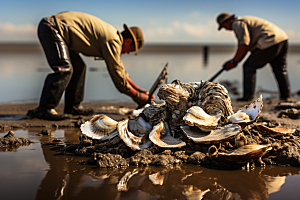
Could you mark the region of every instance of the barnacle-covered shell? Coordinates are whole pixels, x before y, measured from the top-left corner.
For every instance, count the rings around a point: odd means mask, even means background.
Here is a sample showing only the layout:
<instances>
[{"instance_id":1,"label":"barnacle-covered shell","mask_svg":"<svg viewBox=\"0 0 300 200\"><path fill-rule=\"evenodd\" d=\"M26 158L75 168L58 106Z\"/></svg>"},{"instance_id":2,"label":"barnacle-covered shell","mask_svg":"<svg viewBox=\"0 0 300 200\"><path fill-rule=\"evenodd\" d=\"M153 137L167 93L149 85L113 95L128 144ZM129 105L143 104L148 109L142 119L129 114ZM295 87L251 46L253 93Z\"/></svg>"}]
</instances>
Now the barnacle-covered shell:
<instances>
[{"instance_id":1,"label":"barnacle-covered shell","mask_svg":"<svg viewBox=\"0 0 300 200\"><path fill-rule=\"evenodd\" d=\"M295 131L296 130L291 128L279 126L272 128L270 128L261 124L255 124L254 127L261 135L265 136L269 136L274 137L279 136L292 135Z\"/></svg>"},{"instance_id":2,"label":"barnacle-covered shell","mask_svg":"<svg viewBox=\"0 0 300 200\"><path fill-rule=\"evenodd\" d=\"M247 144L247 139L245 135L241 132L241 133L236 136L235 139L235 143L236 147L240 147Z\"/></svg>"},{"instance_id":3,"label":"barnacle-covered shell","mask_svg":"<svg viewBox=\"0 0 300 200\"><path fill-rule=\"evenodd\" d=\"M201 131L200 129L188 126L181 126L181 128L185 135L190 139L197 143L206 143L204 144L218 143L234 138L237 134L241 132L241 128L239 125L233 124L227 124L227 125L220 127L218 127L214 130L213 130L209 133Z\"/></svg>"},{"instance_id":4,"label":"barnacle-covered shell","mask_svg":"<svg viewBox=\"0 0 300 200\"><path fill-rule=\"evenodd\" d=\"M220 115L216 115L212 116L207 114L203 109L198 106L193 106L187 110L187 114L183 117L183 119L185 122L187 124L191 126L195 126L199 127L202 131L208 132L216 128L220 119L221 116Z\"/></svg>"},{"instance_id":5,"label":"barnacle-covered shell","mask_svg":"<svg viewBox=\"0 0 300 200\"><path fill-rule=\"evenodd\" d=\"M261 112L263 106L262 95L260 97L249 105L247 105L241 108L234 114L228 117L229 121L233 123L247 123L255 121L258 117Z\"/></svg>"},{"instance_id":6,"label":"barnacle-covered shell","mask_svg":"<svg viewBox=\"0 0 300 200\"><path fill-rule=\"evenodd\" d=\"M153 126L158 124L159 122L164 121L165 121L167 116L166 109L166 105L164 104L156 104L154 101L152 104L144 109L142 113L146 118L149 123Z\"/></svg>"},{"instance_id":7,"label":"barnacle-covered shell","mask_svg":"<svg viewBox=\"0 0 300 200\"><path fill-rule=\"evenodd\" d=\"M233 114L233 110L231 105L231 101L227 91L225 87L216 82L202 81L199 87L200 87L197 103L205 112L211 115L214 114L221 114L224 116L229 116Z\"/></svg>"},{"instance_id":8,"label":"barnacle-covered shell","mask_svg":"<svg viewBox=\"0 0 300 200\"><path fill-rule=\"evenodd\" d=\"M109 140L110 139L118 135L117 128L116 130L118 122L105 115L94 115L91 120L86 122L83 124L82 124L80 128L82 132L84 135L93 139Z\"/></svg>"},{"instance_id":9,"label":"barnacle-covered shell","mask_svg":"<svg viewBox=\"0 0 300 200\"><path fill-rule=\"evenodd\" d=\"M181 83L179 80L175 80L170 84L163 85L159 90L157 94L158 97L166 102L167 106L172 110L179 110L183 108L186 108L188 99L190 94L186 87L182 87Z\"/></svg>"},{"instance_id":10,"label":"barnacle-covered shell","mask_svg":"<svg viewBox=\"0 0 300 200\"><path fill-rule=\"evenodd\" d=\"M140 116L136 117L138 118L128 120L128 130L132 133L137 136L142 136L149 133L152 129L152 126L147 122Z\"/></svg>"},{"instance_id":11,"label":"barnacle-covered shell","mask_svg":"<svg viewBox=\"0 0 300 200\"><path fill-rule=\"evenodd\" d=\"M124 143L134 151L149 148L152 143L149 139L148 134L142 135L144 136L139 137L135 135L128 130L128 120L124 120L120 122L119 122L117 127L119 134L120 138L122 139Z\"/></svg>"},{"instance_id":12,"label":"barnacle-covered shell","mask_svg":"<svg viewBox=\"0 0 300 200\"><path fill-rule=\"evenodd\" d=\"M249 162L253 160L260 160L263 155L268 151L272 149L271 145L270 144L266 145L253 144L249 144L240 147L231 151L222 153L218 152L218 157L225 162L234 163L244 163Z\"/></svg>"},{"instance_id":13,"label":"barnacle-covered shell","mask_svg":"<svg viewBox=\"0 0 300 200\"><path fill-rule=\"evenodd\" d=\"M149 139L156 145L163 148L180 148L186 145L187 144L179 139L178 139L171 136L170 131L167 124L168 123L160 122L158 125L154 126L152 130L149 135Z\"/></svg>"}]
</instances>

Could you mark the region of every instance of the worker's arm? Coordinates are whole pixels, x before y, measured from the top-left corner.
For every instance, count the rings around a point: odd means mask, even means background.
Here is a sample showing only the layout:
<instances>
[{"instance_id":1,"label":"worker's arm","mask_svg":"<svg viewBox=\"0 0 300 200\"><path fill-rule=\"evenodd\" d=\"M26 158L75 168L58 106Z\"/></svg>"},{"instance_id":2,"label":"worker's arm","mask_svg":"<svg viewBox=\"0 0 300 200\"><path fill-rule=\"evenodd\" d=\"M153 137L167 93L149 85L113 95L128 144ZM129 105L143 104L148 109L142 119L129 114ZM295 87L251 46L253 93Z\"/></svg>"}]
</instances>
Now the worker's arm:
<instances>
[{"instance_id":1,"label":"worker's arm","mask_svg":"<svg viewBox=\"0 0 300 200\"><path fill-rule=\"evenodd\" d=\"M244 58L247 53L248 49L247 51L247 45L243 44L241 45L239 45L235 55L234 58L224 63L223 68L226 68L224 69L229 70L237 66L238 63Z\"/></svg>"}]
</instances>

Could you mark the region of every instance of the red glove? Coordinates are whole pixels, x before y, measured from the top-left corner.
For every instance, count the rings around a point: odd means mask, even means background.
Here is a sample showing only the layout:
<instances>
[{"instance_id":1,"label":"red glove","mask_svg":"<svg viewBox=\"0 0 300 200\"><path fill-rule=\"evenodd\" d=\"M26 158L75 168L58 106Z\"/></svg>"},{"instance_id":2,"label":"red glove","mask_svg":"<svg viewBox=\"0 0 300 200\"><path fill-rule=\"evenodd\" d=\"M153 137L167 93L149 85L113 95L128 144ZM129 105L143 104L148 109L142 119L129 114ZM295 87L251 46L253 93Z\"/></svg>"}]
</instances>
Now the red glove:
<instances>
[{"instance_id":1,"label":"red glove","mask_svg":"<svg viewBox=\"0 0 300 200\"><path fill-rule=\"evenodd\" d=\"M234 59L230 60L224 63L223 67L225 70L229 70L237 66L237 62L233 61L235 60Z\"/></svg>"},{"instance_id":2,"label":"red glove","mask_svg":"<svg viewBox=\"0 0 300 200\"><path fill-rule=\"evenodd\" d=\"M149 95L148 97L149 91L148 94L144 93L141 93L136 90L133 88L131 88L129 92L125 93L127 95L131 97L139 106L139 108L140 108L147 104L149 100ZM153 94L151 98L151 102L153 101L155 97L154 94Z\"/></svg>"}]
</instances>

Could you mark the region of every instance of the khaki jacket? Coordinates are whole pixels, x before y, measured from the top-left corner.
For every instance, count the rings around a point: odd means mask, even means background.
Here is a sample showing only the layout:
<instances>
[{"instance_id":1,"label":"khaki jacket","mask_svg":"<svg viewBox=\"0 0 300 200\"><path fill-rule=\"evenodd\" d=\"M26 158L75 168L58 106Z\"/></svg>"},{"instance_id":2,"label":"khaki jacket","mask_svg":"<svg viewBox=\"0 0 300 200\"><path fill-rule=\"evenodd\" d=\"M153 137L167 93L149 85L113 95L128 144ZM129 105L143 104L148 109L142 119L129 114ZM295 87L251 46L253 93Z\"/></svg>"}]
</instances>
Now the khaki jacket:
<instances>
[{"instance_id":1,"label":"khaki jacket","mask_svg":"<svg viewBox=\"0 0 300 200\"><path fill-rule=\"evenodd\" d=\"M238 45L245 44L248 46L248 50L252 52L255 48L264 49L265 49L286 40L288 40L288 37L284 31L280 28L274 24L266 20L256 17L250 16L246 16L244 17L237 17L234 21L232 25L232 28L235 33L236 37L238 41Z\"/></svg>"},{"instance_id":2,"label":"khaki jacket","mask_svg":"<svg viewBox=\"0 0 300 200\"><path fill-rule=\"evenodd\" d=\"M126 79L128 74L125 69L120 57L122 48L122 44L123 40L122 36L114 27L98 18L94 16L85 13L75 12L65 12L54 15L58 29L61 35L65 41L69 48L69 49L84 54L82 55L90 56L99 57L103 58L106 63L109 73L116 87L120 92L125 93L131 89L131 85L129 83Z\"/></svg>"}]
</instances>

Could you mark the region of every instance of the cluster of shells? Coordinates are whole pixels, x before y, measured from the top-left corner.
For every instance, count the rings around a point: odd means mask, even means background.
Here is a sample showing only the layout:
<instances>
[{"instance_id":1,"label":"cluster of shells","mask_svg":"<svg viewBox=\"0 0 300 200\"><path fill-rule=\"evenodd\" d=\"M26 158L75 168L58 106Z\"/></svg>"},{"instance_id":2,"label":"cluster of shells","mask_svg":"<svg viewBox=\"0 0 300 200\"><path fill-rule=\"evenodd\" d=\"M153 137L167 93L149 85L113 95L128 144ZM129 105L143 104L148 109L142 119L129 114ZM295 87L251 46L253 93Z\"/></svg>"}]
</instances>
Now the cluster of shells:
<instances>
[{"instance_id":1,"label":"cluster of shells","mask_svg":"<svg viewBox=\"0 0 300 200\"><path fill-rule=\"evenodd\" d=\"M191 140L196 144L211 144L209 151L212 157L218 154L218 159L236 162L246 162L249 160L258 160L263 165L261 158L266 152L272 148L270 145L248 144L242 130L245 126L257 120L263 106L262 96L250 104L240 108L235 114L233 111L230 98L225 87L218 83L205 81L197 82L183 83L179 80L175 80L170 84L165 84L159 90L157 96L165 102L161 104L153 103L133 112L135 119L128 119L118 122L105 115L95 115L92 119L81 126L82 133L89 138L101 140L109 140L116 136L120 137L128 147L135 151L148 148L153 144L161 148L180 148L187 145L182 139L182 135ZM236 149L228 152L217 152L216 144L233 139L236 141ZM183 133L180 136L179 132Z\"/></svg>"}]
</instances>

